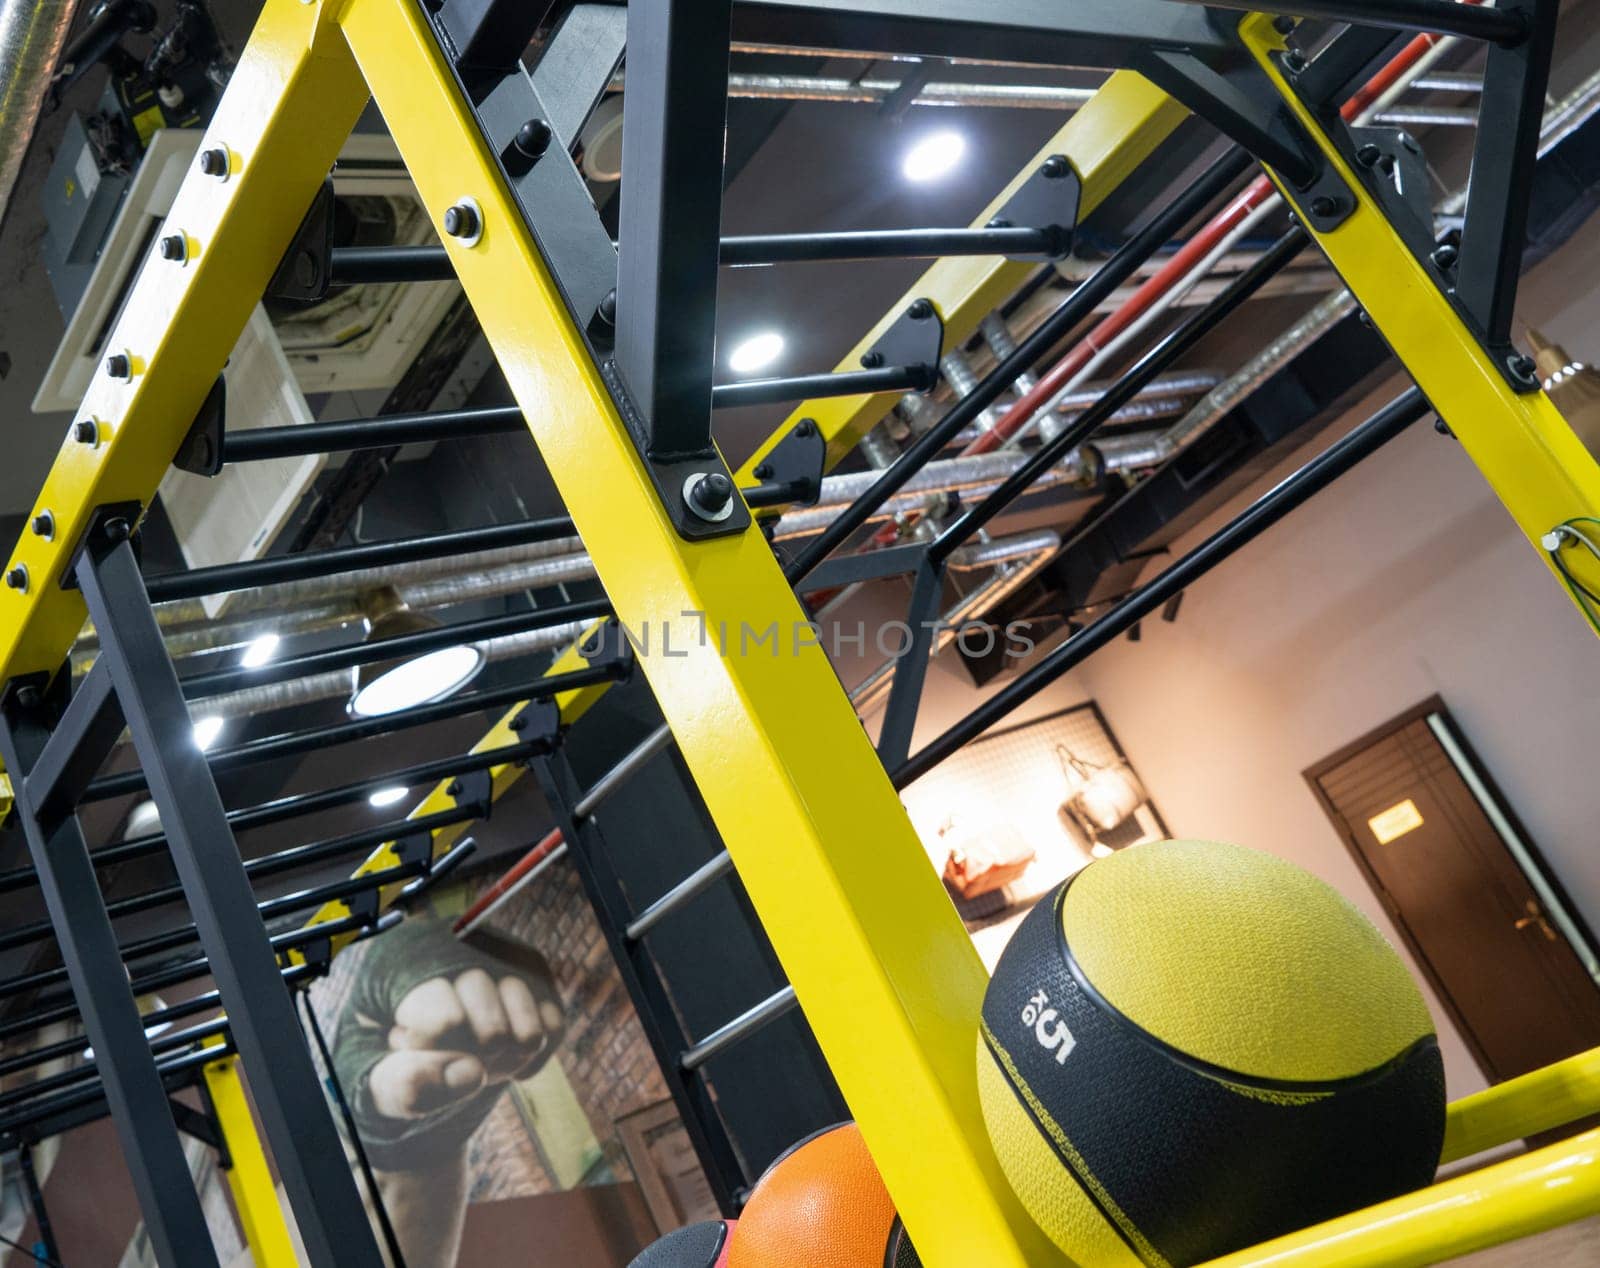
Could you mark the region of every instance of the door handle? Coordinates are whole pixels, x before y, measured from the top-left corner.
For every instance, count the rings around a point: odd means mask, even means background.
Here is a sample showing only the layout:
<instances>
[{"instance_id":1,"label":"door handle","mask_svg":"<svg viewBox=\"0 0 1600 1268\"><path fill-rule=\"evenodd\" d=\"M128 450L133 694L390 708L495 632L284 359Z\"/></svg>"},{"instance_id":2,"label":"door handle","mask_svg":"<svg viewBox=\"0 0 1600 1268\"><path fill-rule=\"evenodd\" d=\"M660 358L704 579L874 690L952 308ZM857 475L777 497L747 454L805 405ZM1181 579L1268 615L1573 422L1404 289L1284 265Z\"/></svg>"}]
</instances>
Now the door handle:
<instances>
[{"instance_id":1,"label":"door handle","mask_svg":"<svg viewBox=\"0 0 1600 1268\"><path fill-rule=\"evenodd\" d=\"M1519 931L1535 925L1539 928L1546 940L1553 942L1558 940L1557 934L1545 918L1537 902L1531 899L1525 903L1525 909L1529 914L1515 920L1513 927Z\"/></svg>"}]
</instances>

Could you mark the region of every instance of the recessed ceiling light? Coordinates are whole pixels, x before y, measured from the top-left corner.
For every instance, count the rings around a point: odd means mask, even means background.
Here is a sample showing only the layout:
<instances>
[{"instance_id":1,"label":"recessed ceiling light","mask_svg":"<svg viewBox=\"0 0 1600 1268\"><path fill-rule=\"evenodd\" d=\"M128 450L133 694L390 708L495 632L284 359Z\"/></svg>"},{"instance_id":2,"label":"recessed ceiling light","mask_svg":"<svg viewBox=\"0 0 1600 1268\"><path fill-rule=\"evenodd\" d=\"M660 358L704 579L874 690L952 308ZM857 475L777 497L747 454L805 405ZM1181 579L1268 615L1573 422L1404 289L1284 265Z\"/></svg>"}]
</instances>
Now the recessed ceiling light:
<instances>
[{"instance_id":1,"label":"recessed ceiling light","mask_svg":"<svg viewBox=\"0 0 1600 1268\"><path fill-rule=\"evenodd\" d=\"M217 716L211 716L200 719L193 724L193 735L196 745L203 751L209 750L216 742L220 736L225 724L224 718Z\"/></svg>"},{"instance_id":2,"label":"recessed ceiling light","mask_svg":"<svg viewBox=\"0 0 1600 1268\"><path fill-rule=\"evenodd\" d=\"M764 331L749 337L734 346L728 357L729 368L736 374L749 374L761 372L775 364L784 351L786 341L782 335L773 331Z\"/></svg>"},{"instance_id":3,"label":"recessed ceiling light","mask_svg":"<svg viewBox=\"0 0 1600 1268\"><path fill-rule=\"evenodd\" d=\"M260 667L274 658L281 641L280 636L274 633L267 633L256 638L247 646L241 657L241 665L248 668Z\"/></svg>"},{"instance_id":4,"label":"recessed ceiling light","mask_svg":"<svg viewBox=\"0 0 1600 1268\"><path fill-rule=\"evenodd\" d=\"M374 791L368 796L369 804L375 808L385 808L404 800L408 793L408 788L403 786L388 786Z\"/></svg>"},{"instance_id":5,"label":"recessed ceiling light","mask_svg":"<svg viewBox=\"0 0 1600 1268\"><path fill-rule=\"evenodd\" d=\"M351 714L365 717L382 716L442 699L451 695L467 684L480 671L485 659L481 650L473 645L463 645L440 650L407 660L359 685L349 705Z\"/></svg>"},{"instance_id":6,"label":"recessed ceiling light","mask_svg":"<svg viewBox=\"0 0 1600 1268\"><path fill-rule=\"evenodd\" d=\"M965 155L967 145L965 137L961 133L950 130L942 130L924 136L907 151L902 162L902 170L905 177L914 183L927 183L941 179L955 169Z\"/></svg>"}]
</instances>

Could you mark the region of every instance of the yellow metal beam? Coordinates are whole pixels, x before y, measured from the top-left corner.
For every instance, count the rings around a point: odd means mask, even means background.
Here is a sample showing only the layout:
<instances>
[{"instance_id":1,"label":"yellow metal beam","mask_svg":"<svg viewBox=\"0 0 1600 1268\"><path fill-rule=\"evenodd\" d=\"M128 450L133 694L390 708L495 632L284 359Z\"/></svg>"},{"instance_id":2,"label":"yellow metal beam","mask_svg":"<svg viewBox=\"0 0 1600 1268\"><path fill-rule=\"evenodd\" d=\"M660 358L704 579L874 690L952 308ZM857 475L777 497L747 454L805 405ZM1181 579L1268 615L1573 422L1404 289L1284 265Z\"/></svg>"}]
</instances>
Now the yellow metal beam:
<instances>
[{"instance_id":1,"label":"yellow metal beam","mask_svg":"<svg viewBox=\"0 0 1600 1268\"><path fill-rule=\"evenodd\" d=\"M1347 165L1321 125L1284 80L1269 54L1284 45L1269 16L1246 16L1239 28L1247 46L1312 138L1355 196L1356 210L1334 230L1311 233L1358 301L1536 549L1547 567L1556 572L1540 540L1557 526L1575 517L1600 517L1600 467L1542 390L1521 394L1514 391L1377 207L1358 176ZM1572 550L1570 568L1589 588L1600 589L1600 562L1586 551ZM1287 196L1291 193L1277 174L1268 172Z\"/></svg>"},{"instance_id":2,"label":"yellow metal beam","mask_svg":"<svg viewBox=\"0 0 1600 1268\"><path fill-rule=\"evenodd\" d=\"M682 541L664 512L635 448L417 7L390 0L349 0L339 20L427 207L436 218L463 196L475 197L483 212L483 235L474 247L442 235L467 294L618 614L633 629L670 630L675 655L642 657L651 685L840 1084L927 1263L937 1266L1050 1264L1061 1260L1013 1196L989 1148L977 1100L971 1036L987 977L822 650L804 635L804 615L759 530L696 545ZM725 624L733 644L725 655L688 612L703 612L713 634ZM780 639L740 654L744 628Z\"/></svg>"},{"instance_id":3,"label":"yellow metal beam","mask_svg":"<svg viewBox=\"0 0 1600 1268\"><path fill-rule=\"evenodd\" d=\"M1313 1227L1209 1262L1205 1268L1418 1268L1526 1237L1600 1212L1600 1134L1597 1130Z\"/></svg>"},{"instance_id":4,"label":"yellow metal beam","mask_svg":"<svg viewBox=\"0 0 1600 1268\"><path fill-rule=\"evenodd\" d=\"M243 1233L256 1268L295 1268L299 1262L239 1072L237 1057L229 1056L203 1066L204 1078L232 1166L225 1172Z\"/></svg>"},{"instance_id":5,"label":"yellow metal beam","mask_svg":"<svg viewBox=\"0 0 1600 1268\"><path fill-rule=\"evenodd\" d=\"M1441 1163L1447 1164L1520 1139L1600 1113L1600 1048L1595 1048L1450 1104Z\"/></svg>"},{"instance_id":6,"label":"yellow metal beam","mask_svg":"<svg viewBox=\"0 0 1600 1268\"><path fill-rule=\"evenodd\" d=\"M229 153L228 179L189 174L166 220L166 231L188 239L189 259L184 263L163 260L153 248L106 344L106 353L129 358L130 379L97 373L29 517L49 511L56 526L50 539L24 532L6 566L27 568L27 589L0 593L0 683L23 674L57 671L86 618L82 598L59 584L96 507L130 501L148 506L178 447L366 101L368 92L337 33L319 27L317 10L293 0L268 0L201 146ZM90 444L73 438L79 424L92 429Z\"/></svg>"}]
</instances>

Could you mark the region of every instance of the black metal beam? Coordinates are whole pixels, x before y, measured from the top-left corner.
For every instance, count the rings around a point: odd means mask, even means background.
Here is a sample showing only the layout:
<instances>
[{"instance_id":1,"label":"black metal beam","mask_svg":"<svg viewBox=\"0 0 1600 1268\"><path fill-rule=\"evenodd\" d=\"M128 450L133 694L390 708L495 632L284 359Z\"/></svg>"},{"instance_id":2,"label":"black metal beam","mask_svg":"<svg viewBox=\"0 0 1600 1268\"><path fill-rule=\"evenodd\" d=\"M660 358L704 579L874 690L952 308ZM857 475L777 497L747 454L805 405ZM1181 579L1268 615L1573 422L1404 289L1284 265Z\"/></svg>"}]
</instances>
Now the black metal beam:
<instances>
[{"instance_id":1,"label":"black metal beam","mask_svg":"<svg viewBox=\"0 0 1600 1268\"><path fill-rule=\"evenodd\" d=\"M235 430L224 433L221 457L226 464L322 454L526 431L526 424L518 406L496 406L479 408L383 415L374 418Z\"/></svg>"},{"instance_id":2,"label":"black metal beam","mask_svg":"<svg viewBox=\"0 0 1600 1268\"><path fill-rule=\"evenodd\" d=\"M311 1262L317 1268L381 1268L382 1258L373 1238L309 1054L298 1040L294 1010L204 755L192 741L189 711L144 589L124 521L111 520L92 533L75 572L101 641L101 657L110 669L180 877L251 1082L254 1099Z\"/></svg>"},{"instance_id":3,"label":"black metal beam","mask_svg":"<svg viewBox=\"0 0 1600 1268\"><path fill-rule=\"evenodd\" d=\"M1454 0L1289 0L1283 4L1266 4L1266 11L1406 31L1435 32L1499 44L1513 44L1525 38L1529 29L1525 16L1501 8L1459 3ZM1244 11L1262 11L1261 0L1177 0L1181 3Z\"/></svg>"},{"instance_id":4,"label":"black metal beam","mask_svg":"<svg viewBox=\"0 0 1600 1268\"><path fill-rule=\"evenodd\" d=\"M1431 410L1426 398L1413 386L1329 448L1258 499L1240 515L1089 626L1072 637L890 773L896 788L904 788L980 735L1092 654L1146 617L1370 455Z\"/></svg>"},{"instance_id":5,"label":"black metal beam","mask_svg":"<svg viewBox=\"0 0 1600 1268\"><path fill-rule=\"evenodd\" d=\"M13 692L0 719L0 753L13 777L16 809L41 880L41 888L89 1040L102 1056L104 1097L112 1113L132 1183L158 1263L164 1266L218 1264L157 1067L150 1050L77 818L70 813L42 822L28 793L26 777L45 749L49 733L42 720L20 711Z\"/></svg>"},{"instance_id":6,"label":"black metal beam","mask_svg":"<svg viewBox=\"0 0 1600 1268\"><path fill-rule=\"evenodd\" d=\"M98 1049L96 1055L76 1067L38 1079L0 1093L0 1112L79 1083L97 1080L99 1075ZM227 1028L226 1019L219 1019L160 1035L149 1041L150 1052L158 1056L206 1040L224 1032ZM78 1040L78 1048L82 1048L82 1040Z\"/></svg>"},{"instance_id":7,"label":"black metal beam","mask_svg":"<svg viewBox=\"0 0 1600 1268\"><path fill-rule=\"evenodd\" d=\"M108 673L95 666L81 681L28 777L30 800L37 813L46 819L70 812L81 792L107 758L124 728L123 716Z\"/></svg>"},{"instance_id":8,"label":"black metal beam","mask_svg":"<svg viewBox=\"0 0 1600 1268\"><path fill-rule=\"evenodd\" d=\"M887 259L938 258L949 256L1053 256L1061 249L1061 233L1048 227L1017 227L981 228L928 228L818 233L732 236L721 239L720 262L727 266L750 266L797 262L846 262Z\"/></svg>"},{"instance_id":9,"label":"black metal beam","mask_svg":"<svg viewBox=\"0 0 1600 1268\"><path fill-rule=\"evenodd\" d=\"M615 349L616 374L642 416L646 457L664 462L695 459L712 453L710 418L729 49L730 0L642 0L627 7L628 114L623 131L623 166L631 174L621 190Z\"/></svg>"},{"instance_id":10,"label":"black metal beam","mask_svg":"<svg viewBox=\"0 0 1600 1268\"><path fill-rule=\"evenodd\" d=\"M330 286L342 286L455 280L455 271L443 247L425 246L353 246L333 249L331 253Z\"/></svg>"},{"instance_id":11,"label":"black metal beam","mask_svg":"<svg viewBox=\"0 0 1600 1268\"><path fill-rule=\"evenodd\" d=\"M933 427L914 443L862 495L799 551L784 571L789 582L796 585L863 524L924 465L944 449L952 439L1090 314L1143 264L1252 166L1250 155L1235 146L1110 257L1084 282L1026 339Z\"/></svg>"},{"instance_id":12,"label":"black metal beam","mask_svg":"<svg viewBox=\"0 0 1600 1268\"><path fill-rule=\"evenodd\" d=\"M715 386L712 395L713 408L723 409L833 397L863 395L884 392L926 391L935 385L938 370L930 366L892 366L877 369L757 380Z\"/></svg>"}]
</instances>

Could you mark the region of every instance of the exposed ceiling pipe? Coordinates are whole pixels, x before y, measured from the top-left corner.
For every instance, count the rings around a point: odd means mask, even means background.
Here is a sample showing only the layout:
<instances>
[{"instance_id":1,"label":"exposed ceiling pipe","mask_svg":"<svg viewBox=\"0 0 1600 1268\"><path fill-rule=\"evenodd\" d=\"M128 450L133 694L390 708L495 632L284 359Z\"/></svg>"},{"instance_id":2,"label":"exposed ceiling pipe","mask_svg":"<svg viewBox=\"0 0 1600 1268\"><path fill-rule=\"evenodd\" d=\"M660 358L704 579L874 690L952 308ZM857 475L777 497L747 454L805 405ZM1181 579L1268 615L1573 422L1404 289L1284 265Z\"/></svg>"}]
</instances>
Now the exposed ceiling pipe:
<instances>
[{"instance_id":1,"label":"exposed ceiling pipe","mask_svg":"<svg viewBox=\"0 0 1600 1268\"><path fill-rule=\"evenodd\" d=\"M76 9L76 0L0 0L0 225L4 220L52 78Z\"/></svg>"}]
</instances>

